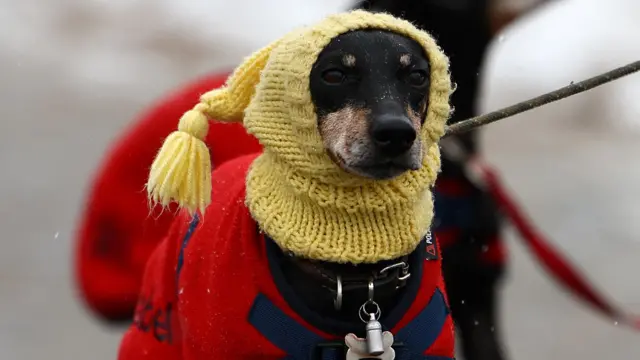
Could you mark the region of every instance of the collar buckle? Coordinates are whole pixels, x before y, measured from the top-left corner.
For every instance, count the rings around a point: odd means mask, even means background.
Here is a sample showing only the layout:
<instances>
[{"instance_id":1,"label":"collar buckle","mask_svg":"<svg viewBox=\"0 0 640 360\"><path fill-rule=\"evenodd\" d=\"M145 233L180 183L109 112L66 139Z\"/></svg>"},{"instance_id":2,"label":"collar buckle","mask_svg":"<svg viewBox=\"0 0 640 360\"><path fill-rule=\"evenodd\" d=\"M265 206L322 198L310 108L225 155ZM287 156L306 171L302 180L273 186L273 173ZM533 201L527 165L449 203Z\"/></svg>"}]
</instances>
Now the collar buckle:
<instances>
[{"instance_id":1,"label":"collar buckle","mask_svg":"<svg viewBox=\"0 0 640 360\"><path fill-rule=\"evenodd\" d=\"M399 281L396 289L403 287L406 283L406 281L410 278L411 274L409 271L409 265L404 260L399 262L395 263L384 268L379 271L379 274L382 275L385 273L394 269L400 268L398 275L398 279Z\"/></svg>"}]
</instances>

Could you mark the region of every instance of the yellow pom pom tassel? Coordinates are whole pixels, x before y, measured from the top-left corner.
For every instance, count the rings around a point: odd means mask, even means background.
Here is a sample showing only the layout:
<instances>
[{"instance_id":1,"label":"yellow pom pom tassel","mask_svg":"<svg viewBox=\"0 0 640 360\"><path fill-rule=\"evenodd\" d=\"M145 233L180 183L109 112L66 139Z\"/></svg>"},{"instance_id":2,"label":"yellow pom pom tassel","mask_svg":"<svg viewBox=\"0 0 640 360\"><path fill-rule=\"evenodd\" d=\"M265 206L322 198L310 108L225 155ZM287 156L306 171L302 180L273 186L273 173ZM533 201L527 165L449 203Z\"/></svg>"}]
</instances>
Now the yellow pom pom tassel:
<instances>
[{"instance_id":1,"label":"yellow pom pom tassel","mask_svg":"<svg viewBox=\"0 0 640 360\"><path fill-rule=\"evenodd\" d=\"M208 149L204 141L207 134L209 125L206 115L207 105L200 103L192 110L185 113L180 120L177 131L168 136L152 164L147 185L148 196L153 204L160 204L164 207L168 206L172 200L177 202L180 207L186 209L190 214L194 214L198 210L203 213L211 198L211 163Z\"/></svg>"},{"instance_id":2,"label":"yellow pom pom tassel","mask_svg":"<svg viewBox=\"0 0 640 360\"><path fill-rule=\"evenodd\" d=\"M260 79L260 73L267 63L270 52L278 42L274 42L248 57L232 74L223 88L210 91L201 96L200 103L182 116L177 131L168 136L152 164L146 188L151 205L161 204L164 208L174 201L192 215L199 211L202 215L211 200L211 163L208 149L205 142L209 126L208 117L219 121L230 122L241 122L244 111L254 95L256 86Z\"/></svg>"}]
</instances>

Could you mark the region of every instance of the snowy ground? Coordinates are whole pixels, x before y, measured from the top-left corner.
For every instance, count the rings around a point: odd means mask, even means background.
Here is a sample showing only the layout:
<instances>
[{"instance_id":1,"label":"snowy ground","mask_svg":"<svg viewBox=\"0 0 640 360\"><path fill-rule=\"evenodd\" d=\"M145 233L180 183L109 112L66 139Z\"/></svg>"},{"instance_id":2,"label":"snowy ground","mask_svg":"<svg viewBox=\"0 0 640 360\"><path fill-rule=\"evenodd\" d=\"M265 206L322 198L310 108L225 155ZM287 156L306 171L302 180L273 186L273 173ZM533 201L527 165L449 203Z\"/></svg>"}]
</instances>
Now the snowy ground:
<instances>
[{"instance_id":1,"label":"snowy ground","mask_svg":"<svg viewBox=\"0 0 640 360\"><path fill-rule=\"evenodd\" d=\"M109 143L124 129L136 112L162 93L204 72L232 66L244 55L295 26L342 7L344 0L213 1L193 0L177 2L153 0L121 1L90 0L20 1L0 0L0 118L0 169L0 207L3 250L0 255L0 360L44 359L114 360L120 333L97 324L82 311L73 292L70 267L71 237L87 182ZM640 75L634 75L597 90L489 127L486 132L487 157L502 169L506 181L527 207L533 218L597 283L628 309L640 312L640 290L635 274L640 271L640 208L638 204L640 176ZM635 0L566 0L532 16L506 32L494 49L484 77L487 92L482 107L488 110L547 91L604 70L640 58L640 4ZM633 359L640 355L639 335L598 317L555 288L512 238L512 271L505 290L503 319L510 353L517 360L562 359L599 360L605 358ZM271 7L277 3L283 11L279 14ZM246 10L242 18L237 15L240 8Z\"/></svg>"}]
</instances>

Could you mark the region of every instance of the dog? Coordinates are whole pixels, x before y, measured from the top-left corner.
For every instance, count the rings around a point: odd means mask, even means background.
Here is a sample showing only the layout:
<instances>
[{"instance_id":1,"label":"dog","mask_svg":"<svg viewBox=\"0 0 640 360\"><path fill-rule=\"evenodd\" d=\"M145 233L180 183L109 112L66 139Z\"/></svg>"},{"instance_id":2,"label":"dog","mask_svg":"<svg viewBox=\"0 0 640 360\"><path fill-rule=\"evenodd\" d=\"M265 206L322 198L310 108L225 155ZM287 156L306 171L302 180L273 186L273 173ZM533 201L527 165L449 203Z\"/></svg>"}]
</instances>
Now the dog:
<instances>
[{"instance_id":1,"label":"dog","mask_svg":"<svg viewBox=\"0 0 640 360\"><path fill-rule=\"evenodd\" d=\"M429 76L429 62L416 42L403 36L382 31L370 31L364 30L351 32L337 37L323 50L311 71L310 82L311 95L318 117L318 125L325 149L333 161L345 171L376 180L386 180L421 166L422 148L421 140L417 137L426 114L430 81ZM367 300L367 280L371 273L382 270L388 263L368 266L328 263L324 262L309 264L300 259L290 259L291 264L285 264L285 276L304 297L307 304L315 309L323 316L353 321L357 320L357 307ZM360 278L360 286L344 292L345 303L341 311L336 311L324 292L332 294L336 286L333 276L326 274L348 274L355 279ZM384 311L394 303L397 297L397 278L386 284L377 301Z\"/></svg>"},{"instance_id":2,"label":"dog","mask_svg":"<svg viewBox=\"0 0 640 360\"><path fill-rule=\"evenodd\" d=\"M142 172L121 171L120 168L132 168L151 163L152 151L157 141L168 133L173 119L190 108L199 95L207 90L222 85L227 74L204 79L162 101L140 121L132 132L124 137L101 175L104 179L97 182L81 232L77 270L82 292L88 305L103 319L130 322L145 263L150 253L170 224L172 212L148 216L141 189L144 183ZM499 284L504 268L503 246L499 236L500 217L494 201L484 192L473 188L458 171L459 166L449 160L445 150L443 157L443 169L436 187L436 235L440 237L444 258L443 262L445 279L454 317L459 328L466 359L502 359L497 318L497 303ZM438 2L403 1L369 1L358 4L357 8L367 8L372 11L385 11L406 18L437 35L446 53L454 55L452 69L458 88L452 99L455 109L453 121L473 115L472 104L475 99L477 74L489 37L483 27L485 15L490 13L477 7L470 9L459 8L455 11L440 7ZM244 132L239 124L213 124L207 142L216 167L231 158L261 150L257 140ZM326 147L338 162L341 156L340 141L350 141L356 155L364 140L339 136L345 124L330 120L323 123L326 128ZM468 152L477 153L476 133L457 138ZM456 36L458 18L464 18L465 27L474 27L472 40L467 35L459 40ZM118 202L123 204L121 210L115 211L115 200L108 200L123 189L132 193L127 197L118 197ZM471 224L454 224L451 220L460 219L469 207L474 209L467 217L473 220ZM115 283L128 285L127 289L115 289ZM357 158L343 145L347 157ZM330 135L331 125L335 127L334 136ZM461 187L467 189L463 194L458 191ZM142 140L136 133L146 134ZM468 200L460 207L461 199ZM357 166L350 171L359 171Z\"/></svg>"},{"instance_id":3,"label":"dog","mask_svg":"<svg viewBox=\"0 0 640 360\"><path fill-rule=\"evenodd\" d=\"M503 360L507 358L501 336L501 327L499 321L499 300L502 281L507 268L507 249L502 237L505 219L502 210L492 194L486 188L478 187L465 171L468 162L482 153L478 129L465 133L448 137L441 141L442 165L434 191L435 201L434 233L439 239L443 255L443 270L452 312L460 337L462 354L466 360ZM450 58L452 77L457 86L451 98L451 103L455 110L448 122L453 123L478 115L475 109L480 83L480 77L486 53L494 36L508 23L530 8L506 7L498 1L468 1L462 2L427 0L370 0L359 3L357 7L366 8L370 11L385 11L408 20L431 33L439 40L439 44Z\"/></svg>"},{"instance_id":4,"label":"dog","mask_svg":"<svg viewBox=\"0 0 640 360\"><path fill-rule=\"evenodd\" d=\"M134 322L122 341L119 359L214 359L342 359L347 351L343 339L348 336L375 340L378 318L389 334L379 353L368 348L367 360L395 353L398 360L420 358L453 359L453 325L444 292L439 251L428 252L424 249L435 244L419 225L432 202L429 189L439 167L437 137L442 135L448 111L449 80L443 60L431 39L407 23L386 15L357 11L333 16L299 36L292 35L282 46L277 42L254 55L229 80L226 88L202 95L202 102L181 118L181 131L167 140L152 168L149 189L152 196L157 189L184 188L152 177L167 154L180 158L195 158L174 153L199 147L197 124L204 113L226 121L245 114L244 126L258 137L266 150L229 161L212 172L211 200L206 217L181 213L149 261ZM308 76L308 92L316 123L310 125L303 82L297 81L301 69L281 70L278 59L305 64L305 36L322 37L335 28L335 23L356 28L337 32L315 57ZM372 239L397 231L399 236L375 242L347 226L351 220L357 226L378 228ZM250 101L234 95L248 93L252 82L244 78L263 72ZM308 206L319 216L303 227L297 227ZM423 235L413 237L408 254L401 246L406 233ZM316 129L321 149L316 148L310 128ZM319 235L300 247L309 232ZM418 227L394 229L394 222ZM186 173L191 179L201 171L191 168ZM318 239L335 240L331 249ZM376 24L361 29L358 20ZM399 341L390 352L388 339ZM293 114L290 120L276 117L280 114ZM250 67L267 65L269 72ZM373 262L370 251L380 253ZM278 225L292 225L296 232ZM294 223L281 219L291 215ZM207 195L206 188L194 191ZM301 205L305 211L291 211ZM354 245L365 250L357 254ZM303 53L291 55L292 48Z\"/></svg>"}]
</instances>

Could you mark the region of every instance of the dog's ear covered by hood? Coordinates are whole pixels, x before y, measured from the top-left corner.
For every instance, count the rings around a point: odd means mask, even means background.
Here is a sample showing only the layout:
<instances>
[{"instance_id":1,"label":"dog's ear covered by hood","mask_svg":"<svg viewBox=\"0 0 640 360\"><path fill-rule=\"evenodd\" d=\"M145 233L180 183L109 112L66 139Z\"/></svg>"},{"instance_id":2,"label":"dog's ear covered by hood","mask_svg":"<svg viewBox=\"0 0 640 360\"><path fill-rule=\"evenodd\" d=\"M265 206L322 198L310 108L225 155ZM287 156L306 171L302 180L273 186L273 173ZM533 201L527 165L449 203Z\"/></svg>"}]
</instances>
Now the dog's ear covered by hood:
<instances>
[{"instance_id":1,"label":"dog's ear covered by hood","mask_svg":"<svg viewBox=\"0 0 640 360\"><path fill-rule=\"evenodd\" d=\"M265 151L294 170L297 175L340 185L359 186L371 180L347 174L330 159L324 148L317 124L317 119L309 88L309 76L313 65L321 51L337 36L350 31L369 29L391 31L415 40L423 47L431 65L431 85L429 95L429 107L420 136L425 144L425 162L428 171L400 181L433 183L440 164L437 142L444 133L444 126L450 114L449 99L452 90L448 69L448 60L430 35L417 29L410 23L387 14L358 10L329 16L318 23L292 32L248 57L232 74L223 88L202 95L200 103L180 119L178 129L166 139L152 166L147 187L150 201L167 206L172 200L191 213L204 212L211 199L211 166L207 149L203 141L208 129L208 119L233 122L242 120L247 131L257 137Z\"/></svg>"}]
</instances>

